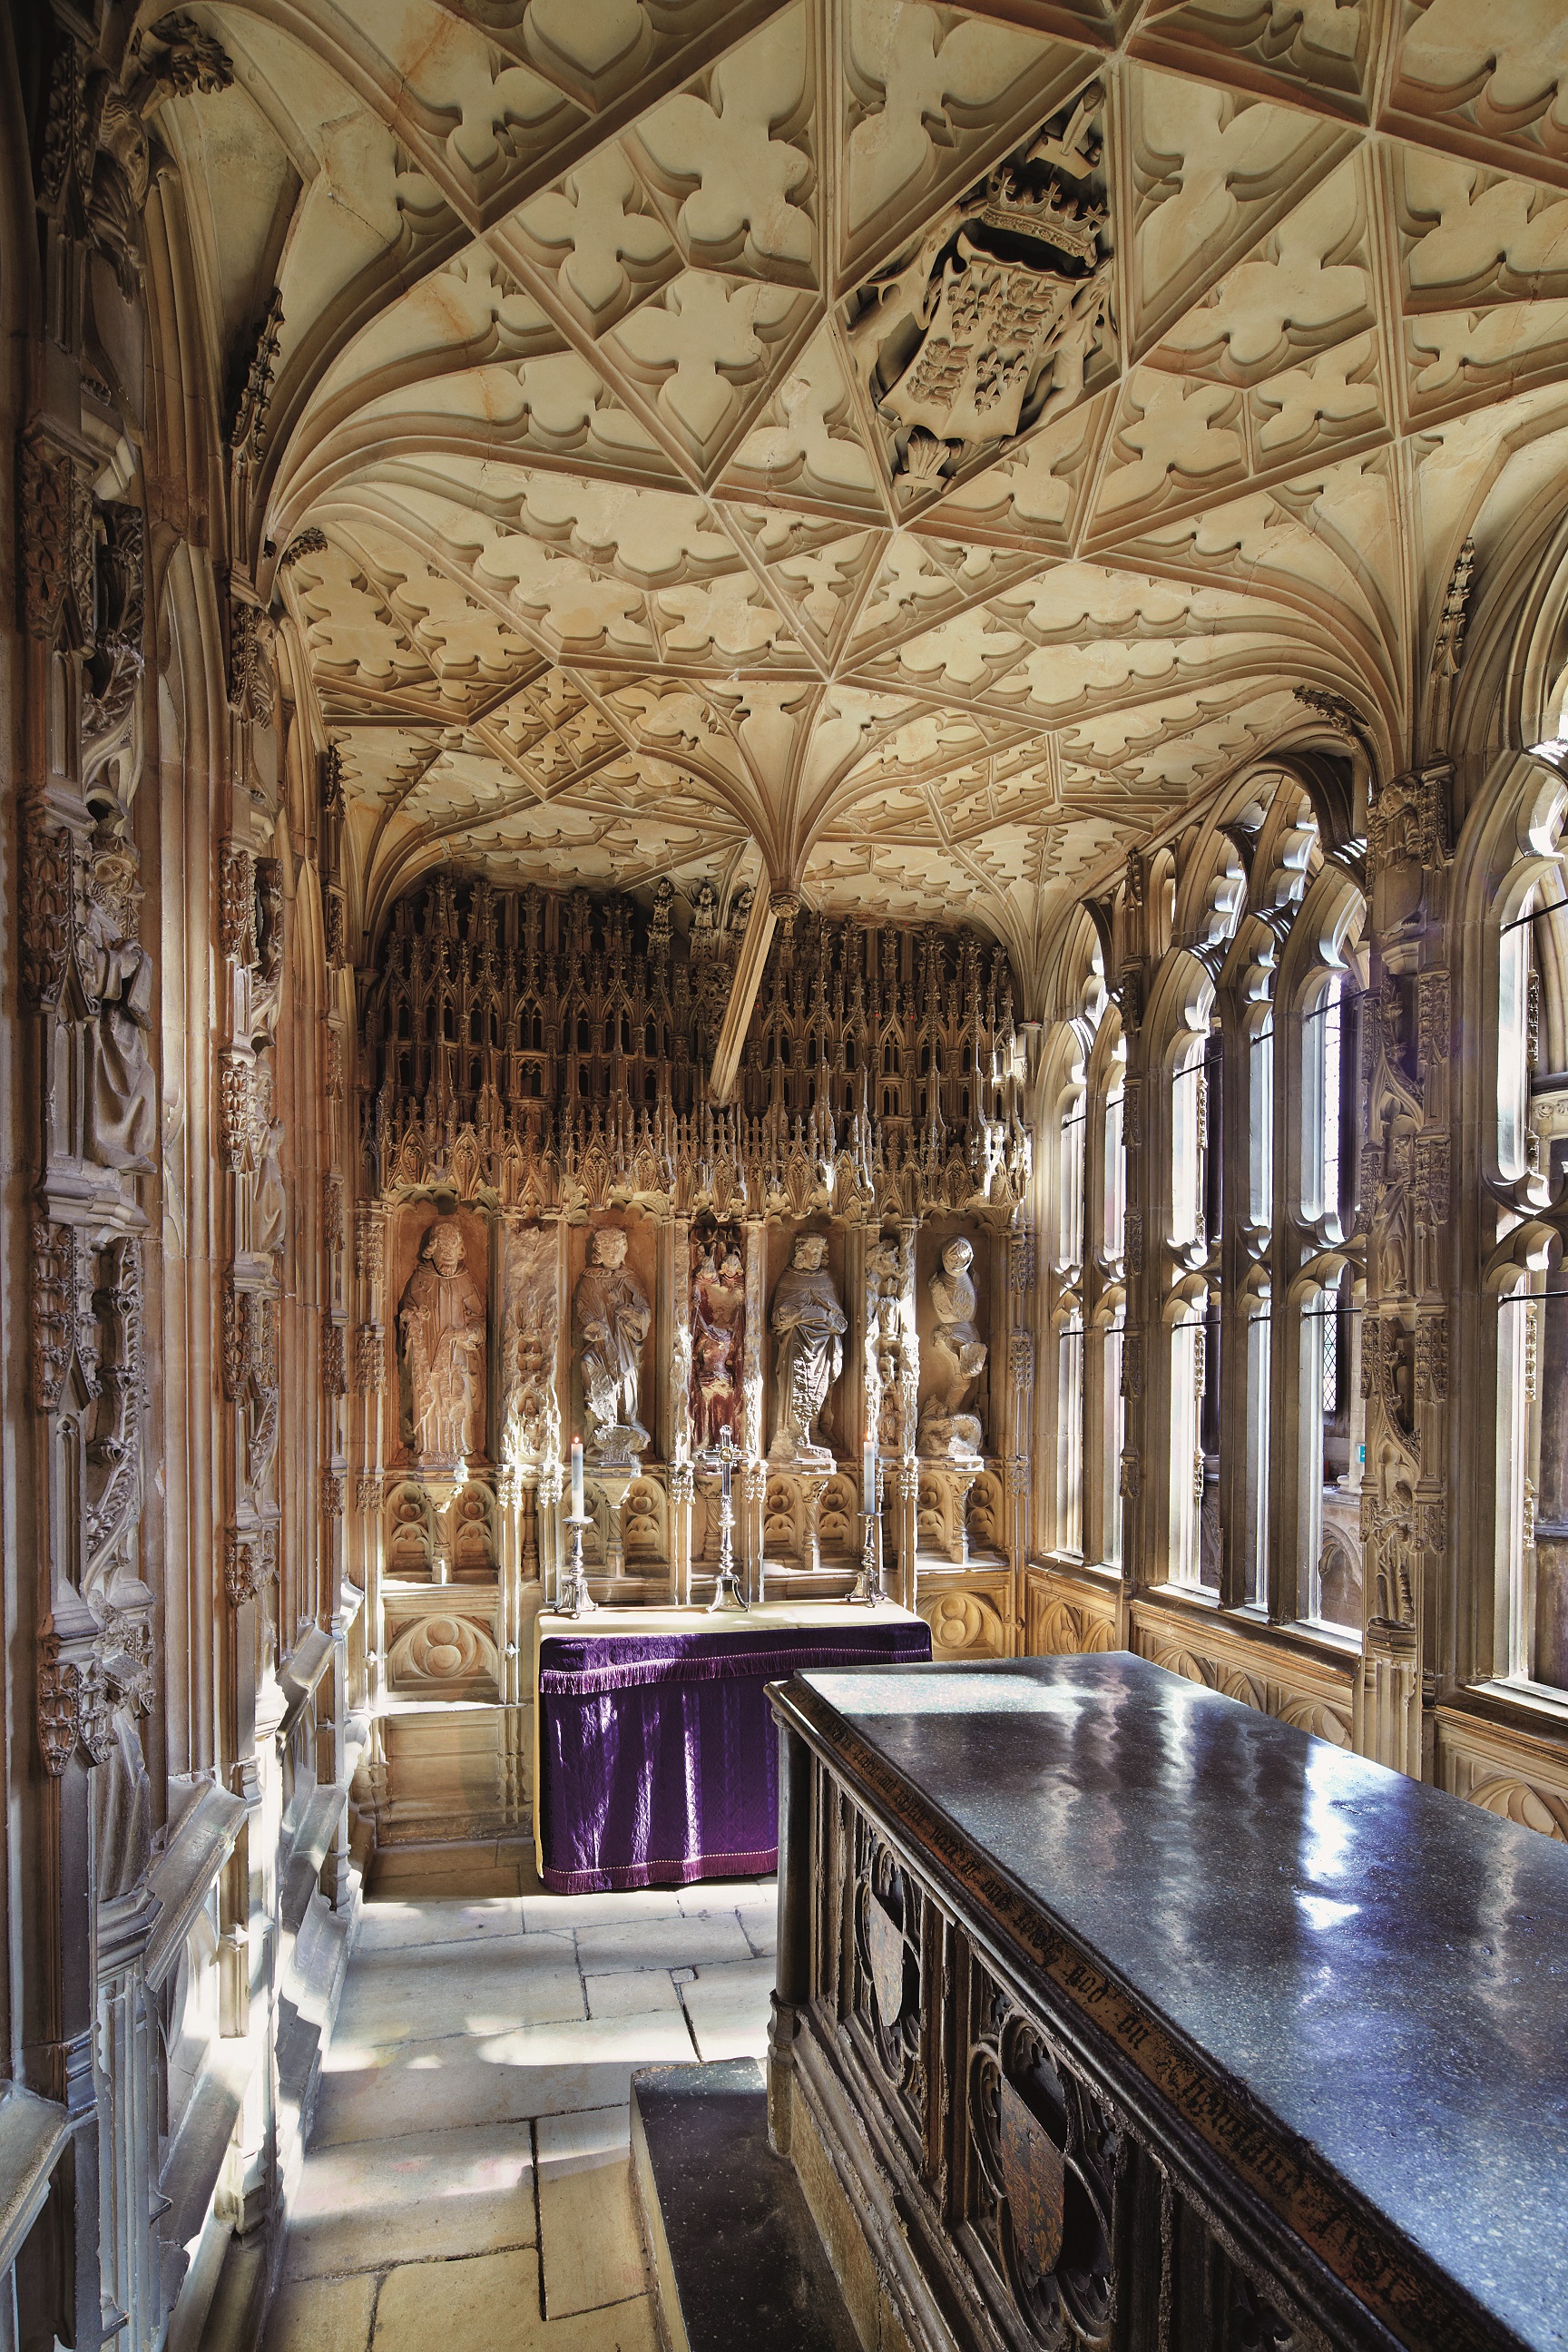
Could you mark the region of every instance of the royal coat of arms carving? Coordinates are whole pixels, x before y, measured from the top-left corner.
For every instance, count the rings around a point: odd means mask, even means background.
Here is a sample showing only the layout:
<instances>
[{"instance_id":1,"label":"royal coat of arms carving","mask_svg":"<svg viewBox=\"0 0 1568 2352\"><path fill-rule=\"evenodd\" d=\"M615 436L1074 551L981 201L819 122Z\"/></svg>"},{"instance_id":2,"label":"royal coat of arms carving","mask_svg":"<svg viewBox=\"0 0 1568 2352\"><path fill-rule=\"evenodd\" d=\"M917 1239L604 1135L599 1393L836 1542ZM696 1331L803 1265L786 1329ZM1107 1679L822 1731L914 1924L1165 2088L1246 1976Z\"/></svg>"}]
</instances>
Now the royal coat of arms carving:
<instances>
[{"instance_id":1,"label":"royal coat of arms carving","mask_svg":"<svg viewBox=\"0 0 1568 2352\"><path fill-rule=\"evenodd\" d=\"M911 488L955 470L979 453L1005 442L1079 399L1110 296L1107 205L1100 173L1102 147L1097 126L1098 92L1092 89L941 215L912 251L907 250L855 297L848 330L870 396L891 437L889 465Z\"/></svg>"}]
</instances>

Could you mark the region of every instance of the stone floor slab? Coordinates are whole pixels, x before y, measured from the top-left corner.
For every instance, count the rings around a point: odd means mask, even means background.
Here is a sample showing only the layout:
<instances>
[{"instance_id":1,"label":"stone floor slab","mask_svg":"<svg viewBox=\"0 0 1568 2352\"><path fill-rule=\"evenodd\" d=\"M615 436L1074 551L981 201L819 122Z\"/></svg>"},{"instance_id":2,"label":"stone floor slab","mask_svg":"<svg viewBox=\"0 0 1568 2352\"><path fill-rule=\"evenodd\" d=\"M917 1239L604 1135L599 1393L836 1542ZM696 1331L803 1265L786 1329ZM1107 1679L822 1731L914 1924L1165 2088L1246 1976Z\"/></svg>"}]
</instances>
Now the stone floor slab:
<instances>
[{"instance_id":1,"label":"stone floor slab","mask_svg":"<svg viewBox=\"0 0 1568 2352\"><path fill-rule=\"evenodd\" d=\"M668 1971L640 1970L586 1975L584 1980L590 2017L600 2018L647 2013L660 2010L679 2011L679 2000Z\"/></svg>"},{"instance_id":2,"label":"stone floor slab","mask_svg":"<svg viewBox=\"0 0 1568 2352\"><path fill-rule=\"evenodd\" d=\"M533 2246L536 2238L531 2127L524 2123L405 2135L390 2145L375 2142L318 2148L308 2155L292 2204L285 2248L285 2274L294 2279L384 2268L392 2251L400 2263L478 2254Z\"/></svg>"},{"instance_id":3,"label":"stone floor slab","mask_svg":"<svg viewBox=\"0 0 1568 2352\"><path fill-rule=\"evenodd\" d=\"M627 2157L630 2144L629 2105L542 2116L536 2126L537 2163L541 2179L603 2165Z\"/></svg>"},{"instance_id":4,"label":"stone floor slab","mask_svg":"<svg viewBox=\"0 0 1568 2352\"><path fill-rule=\"evenodd\" d=\"M365 2352L369 2344L376 2284L372 2276L338 2279L283 2282L274 2298L263 2337L264 2352Z\"/></svg>"},{"instance_id":5,"label":"stone floor slab","mask_svg":"<svg viewBox=\"0 0 1568 2352\"><path fill-rule=\"evenodd\" d=\"M365 1903L355 1944L355 1957L387 1952L404 1952L432 1946L485 1941L519 1936L522 1931L521 1898L514 1895L460 1900L447 1896L389 1895Z\"/></svg>"},{"instance_id":6,"label":"stone floor slab","mask_svg":"<svg viewBox=\"0 0 1568 2352\"><path fill-rule=\"evenodd\" d=\"M752 1954L733 1912L718 1916L691 1917L683 1916L668 1920L655 1937L643 1924L584 1925L577 1929L577 1958L584 1973L691 1965L750 1959Z\"/></svg>"},{"instance_id":7,"label":"stone floor slab","mask_svg":"<svg viewBox=\"0 0 1568 2352\"><path fill-rule=\"evenodd\" d=\"M631 1889L617 1893L577 1895L530 1894L525 1887L523 1901L524 1927L527 1931L562 1932L571 1928L655 1920L679 1919L684 1916L679 1890L661 1888Z\"/></svg>"},{"instance_id":8,"label":"stone floor slab","mask_svg":"<svg viewBox=\"0 0 1568 2352\"><path fill-rule=\"evenodd\" d=\"M624 2105L629 2098L630 2074L640 2065L686 2062L691 2055L691 2041L682 2012L660 2011L542 2026L500 2038L486 2047L490 2059L512 2071L519 2081L519 2095L530 2102L521 2111L537 2117L574 2110Z\"/></svg>"},{"instance_id":9,"label":"stone floor slab","mask_svg":"<svg viewBox=\"0 0 1568 2352\"><path fill-rule=\"evenodd\" d=\"M647 2291L645 2255L633 2200L628 2159L624 2157L579 2169L542 2168L540 2183L541 2222L545 2310L551 2318L586 2312L631 2298Z\"/></svg>"},{"instance_id":10,"label":"stone floor slab","mask_svg":"<svg viewBox=\"0 0 1568 2352\"><path fill-rule=\"evenodd\" d=\"M398 2265L383 2281L376 2309L373 2352L429 2352L434 2346L452 2347L510 2347L521 2352L546 2340L539 2314L537 2257L533 2251Z\"/></svg>"},{"instance_id":11,"label":"stone floor slab","mask_svg":"<svg viewBox=\"0 0 1568 2352\"><path fill-rule=\"evenodd\" d=\"M775 1965L768 1958L731 1965L700 1969L693 1981L681 1985L681 1996L701 2060L706 2062L723 2061L741 2056L766 2054Z\"/></svg>"},{"instance_id":12,"label":"stone floor slab","mask_svg":"<svg viewBox=\"0 0 1568 2352\"><path fill-rule=\"evenodd\" d=\"M459 1942L425 1946L409 1952L368 1953L351 1969L342 2000L335 2034L337 2045L375 2048L404 2040L428 2039L437 2020L447 2032L481 2037L584 2017L583 1992L570 1937L535 1935L486 1944L477 1951Z\"/></svg>"},{"instance_id":13,"label":"stone floor slab","mask_svg":"<svg viewBox=\"0 0 1568 2352\"><path fill-rule=\"evenodd\" d=\"M453 2035L440 2040L401 2043L387 2049L331 2053L336 2062L323 2074L310 2145L312 2149L430 2130L438 2131L521 2121L541 2110L527 2103L539 2092L532 2070L510 2052ZM610 2104L627 2092L612 2089L574 2104ZM625 2081L627 2070L618 2066L614 2080Z\"/></svg>"}]
</instances>

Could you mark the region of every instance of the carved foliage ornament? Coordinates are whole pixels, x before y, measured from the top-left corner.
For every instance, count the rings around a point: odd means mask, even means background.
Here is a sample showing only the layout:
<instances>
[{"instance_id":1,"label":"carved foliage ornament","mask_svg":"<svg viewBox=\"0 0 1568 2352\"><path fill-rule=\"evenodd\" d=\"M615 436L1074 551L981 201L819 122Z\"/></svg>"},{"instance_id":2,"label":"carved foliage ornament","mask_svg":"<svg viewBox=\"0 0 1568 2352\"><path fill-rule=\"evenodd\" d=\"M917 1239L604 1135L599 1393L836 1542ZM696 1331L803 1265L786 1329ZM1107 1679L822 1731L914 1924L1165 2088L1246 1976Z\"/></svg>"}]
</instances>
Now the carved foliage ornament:
<instances>
[{"instance_id":1,"label":"carved foliage ornament","mask_svg":"<svg viewBox=\"0 0 1568 2352\"><path fill-rule=\"evenodd\" d=\"M1448 1059L1450 1038L1450 998L1448 975L1446 971L1422 974L1418 983L1418 1033L1420 1055L1424 1062L1445 1062Z\"/></svg>"},{"instance_id":2,"label":"carved foliage ornament","mask_svg":"<svg viewBox=\"0 0 1568 2352\"><path fill-rule=\"evenodd\" d=\"M144 667L144 520L140 508L118 501L99 503L95 509L97 551L97 616L95 646L84 682L82 727L84 747L83 782L89 785L102 766L125 741Z\"/></svg>"},{"instance_id":3,"label":"carved foliage ornament","mask_svg":"<svg viewBox=\"0 0 1568 2352\"><path fill-rule=\"evenodd\" d=\"M32 426L22 435L18 446L17 477L18 576L21 625L27 635L52 643L65 627L77 647L91 647L96 622L95 530L92 494L72 455L52 445L40 426Z\"/></svg>"},{"instance_id":4,"label":"carved foliage ornament","mask_svg":"<svg viewBox=\"0 0 1568 2352\"><path fill-rule=\"evenodd\" d=\"M225 1591L231 1606L237 1608L255 1599L262 1582L259 1546L255 1535L230 1528L226 1531L224 1570Z\"/></svg>"},{"instance_id":5,"label":"carved foliage ornament","mask_svg":"<svg viewBox=\"0 0 1568 2352\"><path fill-rule=\"evenodd\" d=\"M226 960L249 967L256 960L256 885L254 856L248 846L228 840L220 850L219 900L220 945Z\"/></svg>"},{"instance_id":6,"label":"carved foliage ornament","mask_svg":"<svg viewBox=\"0 0 1568 2352\"><path fill-rule=\"evenodd\" d=\"M1447 1223L1450 1206L1450 1152L1447 1134L1417 1137L1415 1143L1411 1196L1418 1220L1430 1229L1440 1229Z\"/></svg>"},{"instance_id":7,"label":"carved foliage ornament","mask_svg":"<svg viewBox=\"0 0 1568 2352\"><path fill-rule=\"evenodd\" d=\"M363 1324L356 1329L354 1347L354 1387L356 1394L368 1396L381 1392L384 1381L385 1347L384 1328L377 1324Z\"/></svg>"},{"instance_id":8,"label":"carved foliage ornament","mask_svg":"<svg viewBox=\"0 0 1568 2352\"><path fill-rule=\"evenodd\" d=\"M274 288L235 391L228 445L237 459L254 463L262 457L266 423L283 321L281 293Z\"/></svg>"},{"instance_id":9,"label":"carved foliage ornament","mask_svg":"<svg viewBox=\"0 0 1568 2352\"><path fill-rule=\"evenodd\" d=\"M234 70L231 58L216 37L184 15L175 14L162 18L150 28L149 38L163 46L163 54L148 65L153 79L180 95L216 93L232 86Z\"/></svg>"},{"instance_id":10,"label":"carved foliage ornament","mask_svg":"<svg viewBox=\"0 0 1568 2352\"><path fill-rule=\"evenodd\" d=\"M1417 1395L1430 1402L1442 1402L1447 1400L1449 1373L1447 1318L1446 1310L1424 1315L1417 1323L1415 1339L1415 1383Z\"/></svg>"},{"instance_id":11,"label":"carved foliage ornament","mask_svg":"<svg viewBox=\"0 0 1568 2352\"><path fill-rule=\"evenodd\" d=\"M272 722L276 692L272 656L276 637L276 625L258 606L236 600L230 603L229 679L228 697L230 708L237 718L265 726Z\"/></svg>"},{"instance_id":12,"label":"carved foliage ornament","mask_svg":"<svg viewBox=\"0 0 1568 2352\"><path fill-rule=\"evenodd\" d=\"M51 1411L61 1403L73 1363L89 1397L99 1393L98 1330L93 1312L90 1260L85 1238L73 1225L38 1221L32 1226L33 1272L32 1360L34 1400L40 1411Z\"/></svg>"},{"instance_id":13,"label":"carved foliage ornament","mask_svg":"<svg viewBox=\"0 0 1568 2352\"><path fill-rule=\"evenodd\" d=\"M115 1740L113 1716L122 1706L134 1715L146 1715L155 1697L151 1632L144 1618L107 1608L93 1636L64 1641L49 1621L40 1641L37 1710L40 1747L47 1771L57 1779L67 1770L79 1739L94 1765L106 1759Z\"/></svg>"},{"instance_id":14,"label":"carved foliage ornament","mask_svg":"<svg viewBox=\"0 0 1568 2352\"><path fill-rule=\"evenodd\" d=\"M236 1175L243 1171L253 1138L253 1082L254 1066L251 1056L241 1048L229 1046L219 1048L219 1136L225 1166Z\"/></svg>"}]
</instances>

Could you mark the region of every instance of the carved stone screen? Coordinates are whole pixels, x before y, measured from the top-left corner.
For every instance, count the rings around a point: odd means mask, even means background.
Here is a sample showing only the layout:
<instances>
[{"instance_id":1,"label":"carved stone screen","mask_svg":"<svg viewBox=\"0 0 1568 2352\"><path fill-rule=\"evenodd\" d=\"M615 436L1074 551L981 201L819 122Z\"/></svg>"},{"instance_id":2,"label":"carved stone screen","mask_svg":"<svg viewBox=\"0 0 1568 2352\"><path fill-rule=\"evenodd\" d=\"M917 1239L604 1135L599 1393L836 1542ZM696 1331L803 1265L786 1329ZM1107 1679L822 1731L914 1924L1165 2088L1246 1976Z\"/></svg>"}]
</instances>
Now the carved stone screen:
<instances>
[{"instance_id":1,"label":"carved stone screen","mask_svg":"<svg viewBox=\"0 0 1568 2352\"><path fill-rule=\"evenodd\" d=\"M487 1761L458 1772L447 1802L399 1791L388 1746L382 1834L522 1816L530 1627L562 1569L563 1469L574 1433L586 1445L586 1564L599 1591L623 1600L701 1597L717 1567L719 1450L727 1436L738 1452L737 1551L752 1594L847 1591L866 1539L868 1439L875 1444L876 1534L889 1586L929 1617L941 1647L1000 1652L1020 1549L1027 1381L1007 1328L1032 1146L1021 1105L1026 1064L1006 958L971 931L795 919L777 932L744 1040L731 1103L715 1107L707 1080L749 908L703 885L683 899L667 884L642 898L511 890L443 872L395 906L363 997L362 1130L366 1162L361 1261L359 1546L382 1698L488 1709L513 1720L470 1729Z\"/></svg>"}]
</instances>

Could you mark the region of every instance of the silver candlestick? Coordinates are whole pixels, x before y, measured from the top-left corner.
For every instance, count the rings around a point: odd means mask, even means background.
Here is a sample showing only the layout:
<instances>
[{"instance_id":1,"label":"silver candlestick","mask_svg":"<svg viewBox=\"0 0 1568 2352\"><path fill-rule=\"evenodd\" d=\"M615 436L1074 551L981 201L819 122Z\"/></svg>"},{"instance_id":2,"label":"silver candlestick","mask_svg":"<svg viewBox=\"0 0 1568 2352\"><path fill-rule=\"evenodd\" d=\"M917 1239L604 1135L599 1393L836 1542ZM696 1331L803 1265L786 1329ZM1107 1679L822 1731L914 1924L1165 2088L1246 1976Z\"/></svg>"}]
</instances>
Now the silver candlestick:
<instances>
[{"instance_id":1,"label":"silver candlestick","mask_svg":"<svg viewBox=\"0 0 1568 2352\"><path fill-rule=\"evenodd\" d=\"M714 1592L708 1607L708 1613L723 1613L746 1611L749 1606L735 1571L733 1557L733 1512L731 1490L732 1467L738 1453L730 1429L725 1429L720 1449L721 1476L720 1560Z\"/></svg>"},{"instance_id":2,"label":"silver candlestick","mask_svg":"<svg viewBox=\"0 0 1568 2352\"><path fill-rule=\"evenodd\" d=\"M882 1600L879 1559L879 1514L874 1509L859 1513L862 1536L859 1569L855 1582L844 1598L848 1604L877 1606Z\"/></svg>"},{"instance_id":3,"label":"silver candlestick","mask_svg":"<svg viewBox=\"0 0 1568 2352\"><path fill-rule=\"evenodd\" d=\"M591 1595L584 1561L584 1530L593 1522L586 1513L568 1514L565 1523L571 1531L571 1555L555 1613L569 1618L580 1618L595 1612L598 1606Z\"/></svg>"}]
</instances>

